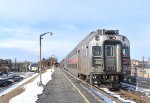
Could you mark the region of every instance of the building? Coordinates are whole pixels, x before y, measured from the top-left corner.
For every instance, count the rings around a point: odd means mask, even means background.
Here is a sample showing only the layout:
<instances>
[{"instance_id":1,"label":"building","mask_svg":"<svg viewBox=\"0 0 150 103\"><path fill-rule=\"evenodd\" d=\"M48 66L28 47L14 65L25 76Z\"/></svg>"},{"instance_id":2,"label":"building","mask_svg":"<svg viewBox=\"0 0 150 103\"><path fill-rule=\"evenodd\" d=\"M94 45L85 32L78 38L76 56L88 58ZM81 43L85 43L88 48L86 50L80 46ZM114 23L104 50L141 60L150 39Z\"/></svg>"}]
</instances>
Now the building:
<instances>
[{"instance_id":1,"label":"building","mask_svg":"<svg viewBox=\"0 0 150 103\"><path fill-rule=\"evenodd\" d=\"M131 60L131 67L142 67L143 65L143 61L135 60Z\"/></svg>"},{"instance_id":2,"label":"building","mask_svg":"<svg viewBox=\"0 0 150 103\"><path fill-rule=\"evenodd\" d=\"M143 91L150 92L150 81L149 83L150 79L150 68L142 68L134 67L136 68L131 68L131 74L132 78L130 78L130 81L133 81L131 82L135 81L136 89L136 90L141 91Z\"/></svg>"},{"instance_id":3,"label":"building","mask_svg":"<svg viewBox=\"0 0 150 103\"><path fill-rule=\"evenodd\" d=\"M31 63L29 66L29 71L35 72L38 71L39 66L38 63Z\"/></svg>"},{"instance_id":4,"label":"building","mask_svg":"<svg viewBox=\"0 0 150 103\"><path fill-rule=\"evenodd\" d=\"M22 72L28 72L29 70L29 68L30 62L24 61L26 62L22 62L18 63L19 65L19 71Z\"/></svg>"},{"instance_id":5,"label":"building","mask_svg":"<svg viewBox=\"0 0 150 103\"><path fill-rule=\"evenodd\" d=\"M150 78L150 62L148 61L143 61L135 60L131 60L131 76L136 76L146 78Z\"/></svg>"},{"instance_id":6,"label":"building","mask_svg":"<svg viewBox=\"0 0 150 103\"><path fill-rule=\"evenodd\" d=\"M11 71L12 67L12 64L11 59L4 59L6 60L0 59L0 72L3 73L8 73L6 72Z\"/></svg>"},{"instance_id":7,"label":"building","mask_svg":"<svg viewBox=\"0 0 150 103\"><path fill-rule=\"evenodd\" d=\"M16 63L12 63L12 71L14 72L19 71L19 63L14 62Z\"/></svg>"},{"instance_id":8,"label":"building","mask_svg":"<svg viewBox=\"0 0 150 103\"><path fill-rule=\"evenodd\" d=\"M144 66L146 68L150 68L150 61L145 61L135 60L131 60L131 67L138 67L142 68Z\"/></svg>"},{"instance_id":9,"label":"building","mask_svg":"<svg viewBox=\"0 0 150 103\"><path fill-rule=\"evenodd\" d=\"M131 68L131 76L136 76L146 78L150 78L150 68L142 68L134 67L136 68Z\"/></svg>"},{"instance_id":10,"label":"building","mask_svg":"<svg viewBox=\"0 0 150 103\"><path fill-rule=\"evenodd\" d=\"M19 62L15 63L17 62L13 63L12 67L12 71L17 72L25 72L29 71L29 68L30 62L24 61L26 62Z\"/></svg>"},{"instance_id":11,"label":"building","mask_svg":"<svg viewBox=\"0 0 150 103\"><path fill-rule=\"evenodd\" d=\"M48 69L52 67L53 65L57 64L57 59L53 57L46 59L43 58L41 61L41 64L42 70ZM40 65L40 64L39 63L39 65Z\"/></svg>"}]
</instances>

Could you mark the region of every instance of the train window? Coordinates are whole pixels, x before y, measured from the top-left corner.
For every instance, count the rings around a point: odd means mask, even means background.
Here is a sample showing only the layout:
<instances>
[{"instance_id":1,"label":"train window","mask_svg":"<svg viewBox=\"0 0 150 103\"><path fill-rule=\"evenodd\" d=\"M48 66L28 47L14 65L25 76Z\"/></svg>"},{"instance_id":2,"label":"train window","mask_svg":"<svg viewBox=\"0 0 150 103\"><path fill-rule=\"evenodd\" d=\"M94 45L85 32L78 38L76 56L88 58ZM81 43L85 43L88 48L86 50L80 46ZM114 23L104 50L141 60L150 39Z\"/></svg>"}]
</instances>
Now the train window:
<instances>
[{"instance_id":1,"label":"train window","mask_svg":"<svg viewBox=\"0 0 150 103\"><path fill-rule=\"evenodd\" d=\"M101 47L99 46L93 46L92 48L92 52L93 56L101 56Z\"/></svg>"},{"instance_id":2,"label":"train window","mask_svg":"<svg viewBox=\"0 0 150 103\"><path fill-rule=\"evenodd\" d=\"M114 56L114 50L113 46L107 46L106 50L107 52L107 56Z\"/></svg>"},{"instance_id":3,"label":"train window","mask_svg":"<svg viewBox=\"0 0 150 103\"><path fill-rule=\"evenodd\" d=\"M125 46L124 48L123 46L122 53L123 51L123 56L129 56L129 47Z\"/></svg>"}]
</instances>

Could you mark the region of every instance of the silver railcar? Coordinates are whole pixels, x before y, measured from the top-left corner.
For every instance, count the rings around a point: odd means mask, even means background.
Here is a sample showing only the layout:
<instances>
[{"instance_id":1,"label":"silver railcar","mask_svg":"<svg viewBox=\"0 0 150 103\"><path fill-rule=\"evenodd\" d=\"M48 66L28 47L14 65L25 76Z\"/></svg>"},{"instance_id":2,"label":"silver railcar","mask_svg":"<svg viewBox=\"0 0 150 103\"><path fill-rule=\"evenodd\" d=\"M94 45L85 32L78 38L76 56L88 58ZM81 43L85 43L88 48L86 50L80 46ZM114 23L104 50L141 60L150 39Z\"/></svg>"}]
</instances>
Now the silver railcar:
<instances>
[{"instance_id":1,"label":"silver railcar","mask_svg":"<svg viewBox=\"0 0 150 103\"><path fill-rule=\"evenodd\" d=\"M130 64L130 45L129 41L126 36L120 35L118 30L110 30L100 29L102 30L97 30L93 32L92 32L84 39L73 49L71 53L70 53L63 59L60 66L64 68L73 74L84 79L88 81L92 84L101 84L107 82L116 83L120 83L118 82L122 81L124 75L126 75Z\"/></svg>"}]
</instances>

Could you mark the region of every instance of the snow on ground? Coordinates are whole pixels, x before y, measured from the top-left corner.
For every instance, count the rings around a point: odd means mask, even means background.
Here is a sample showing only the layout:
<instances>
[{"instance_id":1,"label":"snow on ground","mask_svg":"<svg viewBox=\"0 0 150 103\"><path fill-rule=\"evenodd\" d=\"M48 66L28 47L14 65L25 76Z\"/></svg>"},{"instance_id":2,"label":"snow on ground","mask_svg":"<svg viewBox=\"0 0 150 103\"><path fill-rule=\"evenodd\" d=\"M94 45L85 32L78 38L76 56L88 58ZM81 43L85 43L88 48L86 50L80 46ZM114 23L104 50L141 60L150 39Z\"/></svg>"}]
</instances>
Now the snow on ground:
<instances>
[{"instance_id":1,"label":"snow on ground","mask_svg":"<svg viewBox=\"0 0 150 103\"><path fill-rule=\"evenodd\" d=\"M147 94L148 93L149 94L150 93L150 89L143 88L141 87L137 87L137 91Z\"/></svg>"},{"instance_id":2,"label":"snow on ground","mask_svg":"<svg viewBox=\"0 0 150 103\"><path fill-rule=\"evenodd\" d=\"M28 84L24 86L25 90L24 92L17 96L13 98L8 102L11 103L35 103L37 99L38 96L37 95L42 93L42 92L44 88L42 86L38 86L37 83L38 83L40 79L39 75L33 82L29 83ZM46 73L42 74L42 82L45 86L48 82L48 81L52 79L51 76L54 70L54 68L51 72L51 69L48 69Z\"/></svg>"},{"instance_id":3,"label":"snow on ground","mask_svg":"<svg viewBox=\"0 0 150 103\"><path fill-rule=\"evenodd\" d=\"M115 103L115 101L113 101L108 97L104 95L98 91L94 89L91 87L87 87L87 89L88 89L95 93L95 94L103 99L105 103ZM68 73L73 77L77 79L78 80L80 79L70 73L66 71ZM81 84L80 85L84 88L86 87Z\"/></svg>"},{"instance_id":4,"label":"snow on ground","mask_svg":"<svg viewBox=\"0 0 150 103\"><path fill-rule=\"evenodd\" d=\"M32 76L32 75L36 73L34 72L10 72L9 71L8 76L18 75L25 78Z\"/></svg>"},{"instance_id":5,"label":"snow on ground","mask_svg":"<svg viewBox=\"0 0 150 103\"><path fill-rule=\"evenodd\" d=\"M23 80L22 81L12 85L11 86L0 93L0 96L4 95L11 91L15 89L27 81L33 78L38 75L37 73L35 74L30 77Z\"/></svg>"},{"instance_id":6,"label":"snow on ground","mask_svg":"<svg viewBox=\"0 0 150 103\"><path fill-rule=\"evenodd\" d=\"M115 103L115 101L113 101L108 97L104 95L98 91L90 87L88 88L91 90L97 95L103 99L105 103Z\"/></svg>"},{"instance_id":7,"label":"snow on ground","mask_svg":"<svg viewBox=\"0 0 150 103\"><path fill-rule=\"evenodd\" d=\"M139 93L142 93L143 94L142 98L143 96L146 97L150 98L150 89L143 88L138 86L126 83L120 83L123 85L121 86L127 89L127 90L132 91Z\"/></svg>"},{"instance_id":8,"label":"snow on ground","mask_svg":"<svg viewBox=\"0 0 150 103\"><path fill-rule=\"evenodd\" d=\"M129 100L127 100L123 98L119 95L116 93L110 91L106 88L99 88L104 91L110 95L114 97L118 98L118 100L119 100L123 103L136 103L136 102ZM89 89L94 92L94 93L102 98L105 102L106 103L114 103L116 102L111 100L111 99L97 91L90 87L87 89ZM68 73L72 76L79 80L79 79L68 72L66 73ZM82 85L82 87L83 87L83 86Z\"/></svg>"},{"instance_id":9,"label":"snow on ground","mask_svg":"<svg viewBox=\"0 0 150 103\"><path fill-rule=\"evenodd\" d=\"M106 92L110 95L112 95L112 96L117 98L119 100L123 102L121 103L136 103L136 102L129 100L127 100L122 97L116 93L110 91L106 88L99 88L102 90Z\"/></svg>"}]
</instances>

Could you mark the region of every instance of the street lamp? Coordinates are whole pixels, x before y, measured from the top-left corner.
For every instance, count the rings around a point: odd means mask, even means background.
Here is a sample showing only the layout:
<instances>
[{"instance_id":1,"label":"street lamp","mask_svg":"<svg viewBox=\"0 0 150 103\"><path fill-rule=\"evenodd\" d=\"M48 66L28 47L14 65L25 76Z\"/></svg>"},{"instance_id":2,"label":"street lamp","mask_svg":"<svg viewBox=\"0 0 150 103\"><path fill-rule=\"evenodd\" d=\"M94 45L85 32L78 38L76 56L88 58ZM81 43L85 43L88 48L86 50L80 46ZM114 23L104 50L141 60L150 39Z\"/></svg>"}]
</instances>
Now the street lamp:
<instances>
[{"instance_id":1,"label":"street lamp","mask_svg":"<svg viewBox=\"0 0 150 103\"><path fill-rule=\"evenodd\" d=\"M52 62L53 60L52 59L53 55L51 55L51 64L50 65L52 70Z\"/></svg>"},{"instance_id":2,"label":"street lamp","mask_svg":"<svg viewBox=\"0 0 150 103\"><path fill-rule=\"evenodd\" d=\"M42 58L41 55L42 52L41 47L41 41L43 38L42 37L47 34L53 35L52 34L54 33L50 32L47 32L40 35L40 69L39 67L40 73L40 82L38 84L39 86L43 86L42 79L42 72L41 67L42 69L41 58Z\"/></svg>"},{"instance_id":3,"label":"street lamp","mask_svg":"<svg viewBox=\"0 0 150 103\"><path fill-rule=\"evenodd\" d=\"M53 58L51 58L55 55L51 55L50 64L51 68L51 72L52 72L52 68L53 62Z\"/></svg>"}]
</instances>

